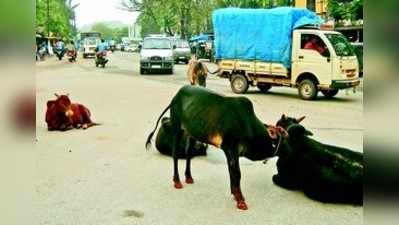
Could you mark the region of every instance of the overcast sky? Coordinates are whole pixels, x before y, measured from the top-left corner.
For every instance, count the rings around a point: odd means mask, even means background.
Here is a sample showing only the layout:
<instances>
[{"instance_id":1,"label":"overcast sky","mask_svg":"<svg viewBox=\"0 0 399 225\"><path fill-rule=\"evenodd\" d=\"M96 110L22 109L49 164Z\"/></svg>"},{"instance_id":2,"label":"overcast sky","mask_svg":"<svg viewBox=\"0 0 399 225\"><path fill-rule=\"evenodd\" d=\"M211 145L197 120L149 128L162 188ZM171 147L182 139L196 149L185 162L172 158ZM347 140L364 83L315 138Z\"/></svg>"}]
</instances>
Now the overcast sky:
<instances>
[{"instance_id":1,"label":"overcast sky","mask_svg":"<svg viewBox=\"0 0 399 225\"><path fill-rule=\"evenodd\" d=\"M137 13L128 12L118 9L118 7L120 4L121 0L74 0L72 4L80 3L76 10L76 18L77 26L81 27L85 25L97 22L108 21L119 21L126 24L133 24L137 16Z\"/></svg>"}]
</instances>

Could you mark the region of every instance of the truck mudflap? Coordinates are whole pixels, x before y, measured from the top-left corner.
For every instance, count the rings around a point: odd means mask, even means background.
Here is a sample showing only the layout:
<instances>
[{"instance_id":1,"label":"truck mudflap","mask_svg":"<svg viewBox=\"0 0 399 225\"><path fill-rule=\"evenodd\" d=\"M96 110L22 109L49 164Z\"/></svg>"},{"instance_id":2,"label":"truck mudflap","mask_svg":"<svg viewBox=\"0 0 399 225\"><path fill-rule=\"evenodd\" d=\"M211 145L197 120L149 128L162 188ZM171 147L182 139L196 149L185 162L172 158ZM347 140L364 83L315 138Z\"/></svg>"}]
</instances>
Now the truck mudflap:
<instances>
[{"instance_id":1,"label":"truck mudflap","mask_svg":"<svg viewBox=\"0 0 399 225\"><path fill-rule=\"evenodd\" d=\"M333 80L330 86L331 89L344 89L358 86L360 83L360 79L355 79L357 80Z\"/></svg>"}]
</instances>

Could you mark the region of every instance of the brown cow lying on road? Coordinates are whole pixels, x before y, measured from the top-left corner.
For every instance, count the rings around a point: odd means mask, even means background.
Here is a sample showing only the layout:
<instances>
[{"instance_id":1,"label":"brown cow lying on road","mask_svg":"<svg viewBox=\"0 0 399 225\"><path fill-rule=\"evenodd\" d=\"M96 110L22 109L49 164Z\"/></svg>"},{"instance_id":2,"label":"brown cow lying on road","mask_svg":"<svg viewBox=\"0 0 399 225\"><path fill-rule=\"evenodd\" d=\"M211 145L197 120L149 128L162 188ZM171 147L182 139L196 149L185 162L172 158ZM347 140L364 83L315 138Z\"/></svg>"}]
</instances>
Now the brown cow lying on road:
<instances>
[{"instance_id":1,"label":"brown cow lying on road","mask_svg":"<svg viewBox=\"0 0 399 225\"><path fill-rule=\"evenodd\" d=\"M91 115L89 109L83 105L78 103L71 103L68 95L62 95L54 94L58 98L55 100L51 100L47 102L47 106L46 117L45 119L48 126L49 131L57 130L64 131L74 128L81 128L86 129L92 126L100 124L93 123L90 118Z\"/></svg>"}]
</instances>

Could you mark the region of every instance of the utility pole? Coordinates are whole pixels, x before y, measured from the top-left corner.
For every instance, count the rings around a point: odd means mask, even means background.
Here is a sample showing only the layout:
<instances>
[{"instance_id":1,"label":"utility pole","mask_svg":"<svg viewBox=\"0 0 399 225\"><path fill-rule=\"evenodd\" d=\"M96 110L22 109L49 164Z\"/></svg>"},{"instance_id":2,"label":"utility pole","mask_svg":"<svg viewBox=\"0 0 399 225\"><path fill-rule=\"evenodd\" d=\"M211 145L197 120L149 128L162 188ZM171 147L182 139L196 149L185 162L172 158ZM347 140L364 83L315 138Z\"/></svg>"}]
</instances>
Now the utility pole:
<instances>
[{"instance_id":1,"label":"utility pole","mask_svg":"<svg viewBox=\"0 0 399 225\"><path fill-rule=\"evenodd\" d=\"M49 23L49 12L50 14L49 5L49 0L47 0L47 33L49 38L50 36L50 31L49 26L50 28Z\"/></svg>"}]
</instances>

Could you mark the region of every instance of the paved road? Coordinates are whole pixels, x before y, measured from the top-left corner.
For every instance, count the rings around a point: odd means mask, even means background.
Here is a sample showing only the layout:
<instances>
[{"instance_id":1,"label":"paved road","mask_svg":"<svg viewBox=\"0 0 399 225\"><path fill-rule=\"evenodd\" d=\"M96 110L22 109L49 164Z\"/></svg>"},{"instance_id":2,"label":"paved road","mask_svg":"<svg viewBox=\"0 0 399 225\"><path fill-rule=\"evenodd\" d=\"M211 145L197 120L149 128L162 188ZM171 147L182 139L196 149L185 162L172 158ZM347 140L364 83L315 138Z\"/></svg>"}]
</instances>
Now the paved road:
<instances>
[{"instance_id":1,"label":"paved road","mask_svg":"<svg viewBox=\"0 0 399 225\"><path fill-rule=\"evenodd\" d=\"M155 124L156 119L182 84L186 84L186 65L176 65L174 75L139 75L138 54L116 52L110 56L110 62L106 69L96 68L92 59L83 60L79 58L78 63L72 64L64 60L60 62L53 58L37 64L37 177L38 210L37 215L39 224L74 225L120 225L149 224L153 225L254 224L286 225L290 224L319 225L351 224L356 225L363 223L362 207L358 207L319 203L308 199L300 192L290 192L273 185L270 177L276 172L275 165L276 159L272 159L266 165L241 159L242 187L250 209L245 212L237 211L229 194L228 173L222 152L214 148L210 149L207 157L193 159L192 168L195 185L185 185L182 190L174 190L172 186L172 159L158 154L156 150L145 151L144 144L146 137ZM315 137L322 141L352 148L362 152L362 93L350 94L340 93L335 99L327 100L321 97L316 101L306 101L300 100L295 89L283 88L272 88L269 94L261 94L255 88L245 95L253 102L256 113L265 123L273 123L284 113L291 116L307 115L303 124L315 133ZM78 101L88 106L92 112L94 121L104 124L84 131L76 130L65 132L47 132L44 120L46 101L52 99L55 93L69 93L73 101ZM226 95L234 96L227 80L216 77L210 77L207 83L209 88ZM182 173L184 164L181 160L180 167ZM212 70L216 69L213 65L209 65Z\"/></svg>"}]
</instances>

